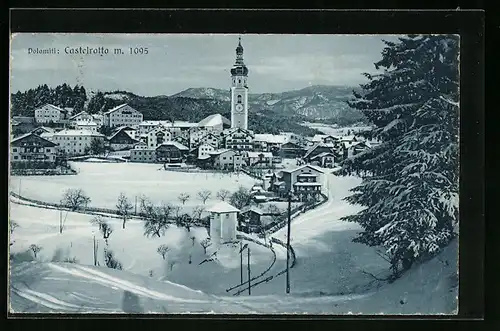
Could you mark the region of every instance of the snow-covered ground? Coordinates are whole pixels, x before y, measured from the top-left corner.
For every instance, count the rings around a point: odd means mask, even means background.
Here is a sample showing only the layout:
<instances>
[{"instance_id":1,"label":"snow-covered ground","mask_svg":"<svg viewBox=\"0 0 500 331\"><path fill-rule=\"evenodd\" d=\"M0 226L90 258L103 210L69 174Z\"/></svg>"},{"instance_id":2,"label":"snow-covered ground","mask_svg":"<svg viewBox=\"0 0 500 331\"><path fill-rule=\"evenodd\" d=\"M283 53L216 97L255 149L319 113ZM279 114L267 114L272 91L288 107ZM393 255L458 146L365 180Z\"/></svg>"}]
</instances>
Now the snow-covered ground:
<instances>
[{"instance_id":1,"label":"snow-covered ground","mask_svg":"<svg viewBox=\"0 0 500 331\"><path fill-rule=\"evenodd\" d=\"M218 251L218 261L198 264L215 250L211 246L206 255L198 242L207 237L206 228L193 228L190 233L172 225L162 238L144 238L141 221L129 221L123 230L120 220L108 219L115 229L109 240L109 246L125 269L121 271L93 267L92 230L98 231L89 221L91 216L73 213L68 214L67 227L62 235L58 233L59 212L10 203L10 217L21 226L13 232L15 241L10 252L19 253L25 251L32 243L43 247L37 260L42 262L23 264L16 262L12 273L11 302L13 309L19 311L85 311L93 301L95 310L108 311L123 311L123 296L131 297L130 292L139 297L142 311L169 312L318 313L388 313L452 313L456 306L456 288L452 288L457 268L456 245L451 245L437 258L415 268L394 283L381 286L369 274L383 278L388 272L388 264L376 254L374 248L351 242L360 229L357 225L340 221L341 217L357 212L360 207L347 204L343 199L361 180L355 177L336 177L325 168L325 188L330 199L327 203L294 219L291 226L291 243L296 254L296 266L290 270L291 294L285 295L285 274L252 288L252 297L245 292L236 297L224 290L240 282L239 246L226 245ZM61 194L52 192L69 187L81 187L93 198L97 196L108 203L97 206L113 206L120 191L130 194L137 189L159 201L163 196L175 199L179 191L191 189L195 193L209 183L239 186L244 181L250 187L255 181L245 176L223 178L194 174L175 173L155 170L156 165L114 164L77 164L83 170L76 176L22 178L21 194L43 200L58 199ZM252 251L251 266L253 276L265 271L273 262L273 254L269 249L249 242ZM286 268L286 249L275 244L276 261L266 275L275 275ZM173 282L202 292L196 292L204 302L179 302L177 298L185 299L186 295L171 286L178 286L165 281ZM55 263L51 262L58 247L66 258L77 258L79 265ZM170 249L165 260L155 251L160 244L167 244ZM286 227L271 235L286 242ZM98 233L100 266L104 265L102 257L103 240ZM33 185L31 189L43 187L43 191L31 193L28 185ZM103 286L90 287L87 282L93 277L93 282ZM151 166L150 172L144 171L144 166ZM193 246L191 236L196 238ZM188 263L190 254L192 263Z\"/></svg>"},{"instance_id":2,"label":"snow-covered ground","mask_svg":"<svg viewBox=\"0 0 500 331\"><path fill-rule=\"evenodd\" d=\"M10 181L10 189L28 198L55 203L60 201L64 191L69 188L82 189L92 200L88 206L106 208L115 208L119 194L123 192L135 206L135 198L144 195L150 198L156 204L163 202L181 206L181 202L177 199L180 193L188 193L190 198L183 207L186 213L195 206L204 205L197 195L200 190L211 190L212 196L206 203L207 207L217 202L216 197L217 190L226 189L230 191L236 191L240 185L250 189L257 181L247 175L242 173L238 175L173 172L161 170L163 166L156 164L126 163L95 163L73 162L72 166L80 171L76 176L35 176L23 177L11 176Z\"/></svg>"}]
</instances>

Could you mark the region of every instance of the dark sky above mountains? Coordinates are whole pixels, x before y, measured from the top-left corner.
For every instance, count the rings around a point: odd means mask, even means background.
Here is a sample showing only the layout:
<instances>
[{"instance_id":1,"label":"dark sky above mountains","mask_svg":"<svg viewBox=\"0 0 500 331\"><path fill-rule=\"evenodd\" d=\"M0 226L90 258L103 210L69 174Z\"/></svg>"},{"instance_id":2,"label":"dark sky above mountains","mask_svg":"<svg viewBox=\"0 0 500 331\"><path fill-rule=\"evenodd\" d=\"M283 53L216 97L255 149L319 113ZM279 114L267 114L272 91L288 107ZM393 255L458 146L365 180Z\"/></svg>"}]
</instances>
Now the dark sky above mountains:
<instances>
[{"instance_id":1,"label":"dark sky above mountains","mask_svg":"<svg viewBox=\"0 0 500 331\"><path fill-rule=\"evenodd\" d=\"M89 90L126 90L143 96L170 95L192 87L209 87L230 89L230 70L235 60L235 51L239 35L142 34L15 34L11 42L11 92L23 91L41 84L55 86L65 82L71 85L82 84ZM249 70L249 87L251 93L272 93L298 89L312 85L345 85L354 86L367 81L362 72L376 72L373 63L379 60L384 46L382 39L395 40L397 35L242 35L245 62ZM108 55L82 55L65 53L81 46L95 48L103 47L109 50ZM28 54L28 48L48 49L55 48L60 54ZM131 55L129 47L148 48L148 54ZM124 55L113 54L115 48L121 48Z\"/></svg>"}]
</instances>

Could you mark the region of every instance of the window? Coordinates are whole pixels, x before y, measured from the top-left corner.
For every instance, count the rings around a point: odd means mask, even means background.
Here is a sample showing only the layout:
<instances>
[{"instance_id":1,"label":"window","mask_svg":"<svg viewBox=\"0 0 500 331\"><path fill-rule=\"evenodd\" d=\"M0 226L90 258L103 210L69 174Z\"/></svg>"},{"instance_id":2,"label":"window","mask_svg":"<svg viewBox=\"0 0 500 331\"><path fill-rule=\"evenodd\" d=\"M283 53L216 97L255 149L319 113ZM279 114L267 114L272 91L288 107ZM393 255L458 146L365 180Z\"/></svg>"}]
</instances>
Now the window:
<instances>
[{"instance_id":1,"label":"window","mask_svg":"<svg viewBox=\"0 0 500 331\"><path fill-rule=\"evenodd\" d=\"M13 152L17 152L17 148L13 148Z\"/></svg>"},{"instance_id":2,"label":"window","mask_svg":"<svg viewBox=\"0 0 500 331\"><path fill-rule=\"evenodd\" d=\"M239 95L237 97L237 103L240 104L242 103L242 97L243 96Z\"/></svg>"},{"instance_id":3,"label":"window","mask_svg":"<svg viewBox=\"0 0 500 331\"><path fill-rule=\"evenodd\" d=\"M18 156L14 156L14 159L17 160L18 158Z\"/></svg>"}]
</instances>

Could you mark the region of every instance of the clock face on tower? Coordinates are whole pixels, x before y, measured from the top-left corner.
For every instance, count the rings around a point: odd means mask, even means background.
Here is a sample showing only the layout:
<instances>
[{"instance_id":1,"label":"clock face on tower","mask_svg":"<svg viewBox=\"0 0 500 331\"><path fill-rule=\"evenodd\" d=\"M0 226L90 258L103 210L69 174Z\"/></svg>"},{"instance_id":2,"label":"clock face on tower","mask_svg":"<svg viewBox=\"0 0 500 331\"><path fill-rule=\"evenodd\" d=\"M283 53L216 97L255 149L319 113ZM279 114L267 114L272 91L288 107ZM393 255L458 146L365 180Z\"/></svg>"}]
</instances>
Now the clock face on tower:
<instances>
[{"instance_id":1,"label":"clock face on tower","mask_svg":"<svg viewBox=\"0 0 500 331\"><path fill-rule=\"evenodd\" d=\"M241 112L243 111L243 105L239 104L237 104L236 107L236 111Z\"/></svg>"}]
</instances>

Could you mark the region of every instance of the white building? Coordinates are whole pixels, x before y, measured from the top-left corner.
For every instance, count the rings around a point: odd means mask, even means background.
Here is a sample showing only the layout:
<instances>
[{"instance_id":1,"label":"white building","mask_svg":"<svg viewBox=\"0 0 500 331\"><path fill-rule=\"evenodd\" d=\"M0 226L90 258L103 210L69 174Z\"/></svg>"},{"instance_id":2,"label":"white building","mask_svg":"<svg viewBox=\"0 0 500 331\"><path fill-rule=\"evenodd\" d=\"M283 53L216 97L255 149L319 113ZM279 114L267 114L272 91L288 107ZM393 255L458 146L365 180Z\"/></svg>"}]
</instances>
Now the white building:
<instances>
[{"instance_id":1,"label":"white building","mask_svg":"<svg viewBox=\"0 0 500 331\"><path fill-rule=\"evenodd\" d=\"M73 122L73 127L74 125L75 130L88 130L92 132L97 133L99 128L99 126L96 122L92 121L75 121L77 122Z\"/></svg>"},{"instance_id":2,"label":"white building","mask_svg":"<svg viewBox=\"0 0 500 331\"><path fill-rule=\"evenodd\" d=\"M54 134L52 138L53 142L59 145L59 150L65 152L69 155L84 155L87 148L90 148L92 140L96 139L104 141L105 140L105 136L99 133L94 132L86 130L63 130Z\"/></svg>"},{"instance_id":3,"label":"white building","mask_svg":"<svg viewBox=\"0 0 500 331\"><path fill-rule=\"evenodd\" d=\"M237 154L234 150L226 149L221 150L216 150L212 152L209 152L210 156L213 160L213 164L214 168L218 169L231 170L236 170L241 168L245 164L242 154Z\"/></svg>"},{"instance_id":4,"label":"white building","mask_svg":"<svg viewBox=\"0 0 500 331\"><path fill-rule=\"evenodd\" d=\"M197 158L200 159L204 159L210 156L212 152L213 152L217 149L213 146L208 144L202 144L198 146L198 153Z\"/></svg>"},{"instance_id":5,"label":"white building","mask_svg":"<svg viewBox=\"0 0 500 331\"><path fill-rule=\"evenodd\" d=\"M146 142L149 149L155 149L160 145L164 143L172 140L172 135L170 131L162 126L160 126L152 130L147 133L147 142Z\"/></svg>"},{"instance_id":6,"label":"white building","mask_svg":"<svg viewBox=\"0 0 500 331\"><path fill-rule=\"evenodd\" d=\"M92 114L92 120L98 124L99 126L100 127L104 125L104 115L102 114Z\"/></svg>"},{"instance_id":7,"label":"white building","mask_svg":"<svg viewBox=\"0 0 500 331\"><path fill-rule=\"evenodd\" d=\"M278 149L284 144L289 141L287 136L285 135L261 134L255 134L254 137L254 144L255 148L262 151L266 151L268 152L273 150L274 149Z\"/></svg>"},{"instance_id":8,"label":"white building","mask_svg":"<svg viewBox=\"0 0 500 331\"><path fill-rule=\"evenodd\" d=\"M222 201L211 207L206 210L210 213L210 239L212 243L216 245L221 243L232 242L236 240L237 220L237 216L240 210L226 202Z\"/></svg>"},{"instance_id":9,"label":"white building","mask_svg":"<svg viewBox=\"0 0 500 331\"><path fill-rule=\"evenodd\" d=\"M85 111L83 111L69 118L69 121L72 122L85 122L83 121L89 122L94 121L94 120L93 116Z\"/></svg>"},{"instance_id":10,"label":"white building","mask_svg":"<svg viewBox=\"0 0 500 331\"><path fill-rule=\"evenodd\" d=\"M140 124L143 120L143 114L131 107L127 104L122 104L108 111L103 114L104 125L108 127L114 127L127 125L128 126L132 126Z\"/></svg>"},{"instance_id":11,"label":"white building","mask_svg":"<svg viewBox=\"0 0 500 331\"><path fill-rule=\"evenodd\" d=\"M67 117L67 110L50 104L47 104L39 108L35 109L35 121L38 123L60 123L64 121Z\"/></svg>"}]
</instances>

